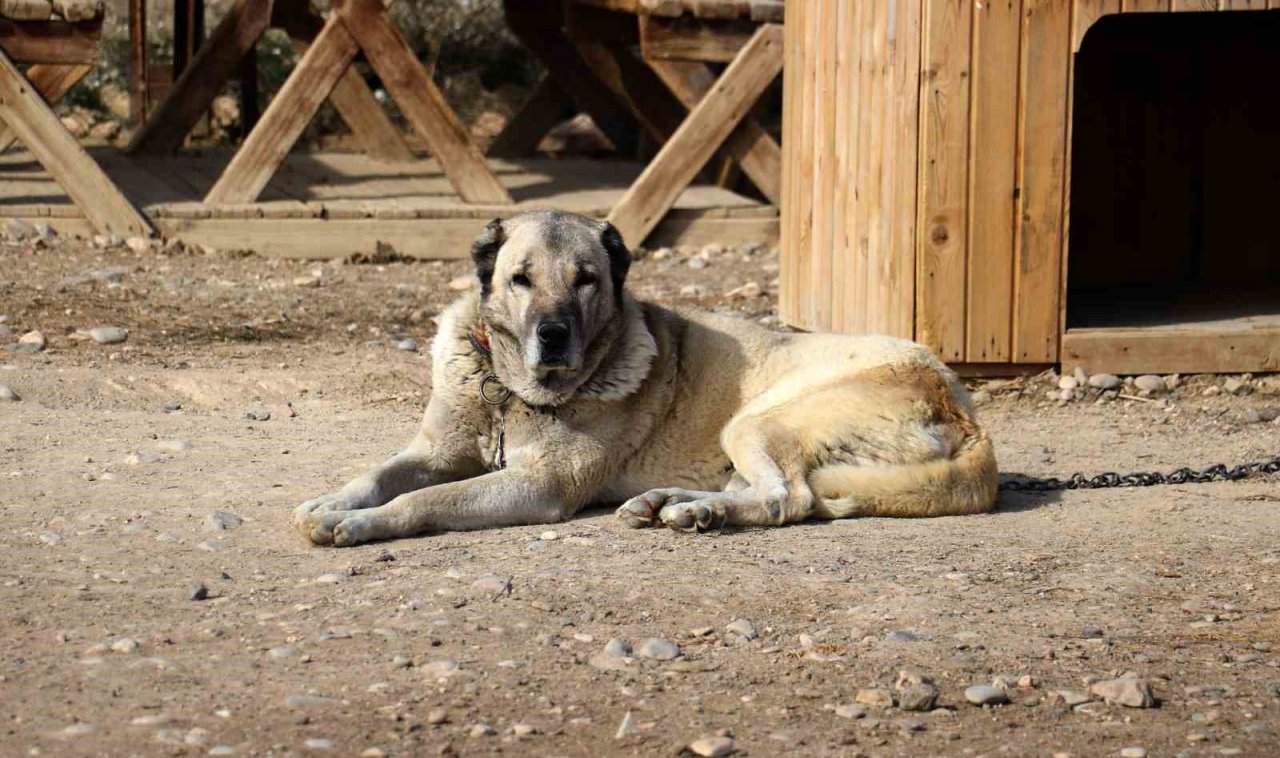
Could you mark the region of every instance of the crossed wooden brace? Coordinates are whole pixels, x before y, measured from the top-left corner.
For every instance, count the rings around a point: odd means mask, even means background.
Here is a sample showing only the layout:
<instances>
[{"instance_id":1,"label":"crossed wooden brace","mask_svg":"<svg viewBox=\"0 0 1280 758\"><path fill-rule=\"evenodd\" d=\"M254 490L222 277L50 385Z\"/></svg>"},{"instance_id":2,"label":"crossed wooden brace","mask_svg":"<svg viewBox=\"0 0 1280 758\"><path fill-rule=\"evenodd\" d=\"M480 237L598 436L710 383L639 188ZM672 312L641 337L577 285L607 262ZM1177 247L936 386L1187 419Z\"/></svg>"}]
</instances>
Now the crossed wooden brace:
<instances>
[{"instance_id":1,"label":"crossed wooden brace","mask_svg":"<svg viewBox=\"0 0 1280 758\"><path fill-rule=\"evenodd\" d=\"M159 152L176 149L251 48L273 22L287 31L303 54L297 65L204 200L207 204L248 203L255 201L325 99L330 99L368 154L390 160L410 160L413 155L351 63L361 50L413 129L421 136L464 202L509 205L511 197L492 172L465 129L395 27L380 0L339 0L327 22L317 18L301 0L238 0L174 85L173 90L129 145L130 152Z\"/></svg>"}]
</instances>

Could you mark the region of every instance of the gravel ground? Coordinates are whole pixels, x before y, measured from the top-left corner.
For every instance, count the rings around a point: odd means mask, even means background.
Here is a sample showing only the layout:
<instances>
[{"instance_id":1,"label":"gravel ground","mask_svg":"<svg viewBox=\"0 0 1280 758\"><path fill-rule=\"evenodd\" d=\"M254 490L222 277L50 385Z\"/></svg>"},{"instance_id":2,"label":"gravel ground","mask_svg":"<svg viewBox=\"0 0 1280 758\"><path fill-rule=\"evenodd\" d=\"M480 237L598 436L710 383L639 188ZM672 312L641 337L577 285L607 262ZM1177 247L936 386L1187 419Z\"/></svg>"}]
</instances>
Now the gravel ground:
<instances>
[{"instance_id":1,"label":"gravel ground","mask_svg":"<svg viewBox=\"0 0 1280 758\"><path fill-rule=\"evenodd\" d=\"M408 440L423 406L432 316L469 281L465 263L304 263L195 251L95 247L53 240L0 245L0 398L0 636L0 755L526 755L957 756L1276 756L1280 746L1280 479L1003 497L991 515L925 520L866 519L700 536L623 529L604 508L559 525L444 534L342 550L309 547L288 525L294 504L337 486ZM973 385L1006 473L1053 476L1263 459L1280 453L1280 382L1274 377L1180 377L1098 388L1045 375ZM655 251L634 266L633 289L647 297L732 311L773 325L778 261L771 251Z\"/></svg>"}]
</instances>

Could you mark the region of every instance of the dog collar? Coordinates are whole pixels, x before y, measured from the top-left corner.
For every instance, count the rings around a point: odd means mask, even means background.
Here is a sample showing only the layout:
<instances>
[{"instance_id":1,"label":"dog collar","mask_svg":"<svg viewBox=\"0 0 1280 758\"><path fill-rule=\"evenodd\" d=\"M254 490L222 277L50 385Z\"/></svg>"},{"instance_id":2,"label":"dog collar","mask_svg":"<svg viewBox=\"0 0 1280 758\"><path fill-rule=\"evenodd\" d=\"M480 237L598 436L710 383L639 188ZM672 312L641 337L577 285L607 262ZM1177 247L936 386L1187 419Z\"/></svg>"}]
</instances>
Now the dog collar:
<instances>
[{"instance_id":1,"label":"dog collar","mask_svg":"<svg viewBox=\"0 0 1280 758\"><path fill-rule=\"evenodd\" d=\"M469 340L474 348L486 357L491 357L492 353L491 346L491 336L487 323L481 321L476 329L472 329L469 333Z\"/></svg>"}]
</instances>

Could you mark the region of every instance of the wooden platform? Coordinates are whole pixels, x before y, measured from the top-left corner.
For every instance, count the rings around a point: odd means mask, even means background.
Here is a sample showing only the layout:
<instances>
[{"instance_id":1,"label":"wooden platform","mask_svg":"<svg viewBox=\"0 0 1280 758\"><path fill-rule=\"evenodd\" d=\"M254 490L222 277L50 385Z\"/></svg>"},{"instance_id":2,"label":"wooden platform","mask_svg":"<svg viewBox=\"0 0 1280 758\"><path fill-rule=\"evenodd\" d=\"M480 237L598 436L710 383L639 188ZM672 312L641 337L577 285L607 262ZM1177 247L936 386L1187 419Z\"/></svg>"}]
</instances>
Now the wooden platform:
<instances>
[{"instance_id":1,"label":"wooden platform","mask_svg":"<svg viewBox=\"0 0 1280 758\"><path fill-rule=\"evenodd\" d=\"M130 156L106 147L89 151L131 201L138 205L164 235L220 249L247 249L268 255L315 258L336 257L374 250L380 242L405 255L426 258L455 258L467 256L470 242L488 220L533 208L555 207L604 218L643 169L641 163L571 159L493 160L492 166L517 203L513 206L463 204L433 160L388 165L348 152L292 153L256 203L239 205L207 205L200 202L230 158L230 152L183 153L176 156ZM647 245L777 243L778 209L715 186L693 186L682 193L675 206L647 241ZM63 234L92 235L85 218L27 152L16 149L0 156L0 220L14 217L46 222Z\"/></svg>"}]
</instances>

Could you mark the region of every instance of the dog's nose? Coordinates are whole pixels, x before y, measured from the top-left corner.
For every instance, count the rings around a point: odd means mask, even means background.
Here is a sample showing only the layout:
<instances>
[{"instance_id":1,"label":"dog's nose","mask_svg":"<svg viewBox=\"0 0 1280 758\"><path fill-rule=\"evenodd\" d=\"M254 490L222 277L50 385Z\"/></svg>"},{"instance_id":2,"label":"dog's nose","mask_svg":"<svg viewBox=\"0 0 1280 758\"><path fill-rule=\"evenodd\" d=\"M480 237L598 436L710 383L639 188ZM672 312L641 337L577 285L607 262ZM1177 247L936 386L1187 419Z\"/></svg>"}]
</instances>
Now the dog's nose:
<instances>
[{"instance_id":1,"label":"dog's nose","mask_svg":"<svg viewBox=\"0 0 1280 758\"><path fill-rule=\"evenodd\" d=\"M537 335L540 345L545 353L552 355L563 353L568 347L570 332L568 325L561 322L549 322L540 323L537 329Z\"/></svg>"}]
</instances>

